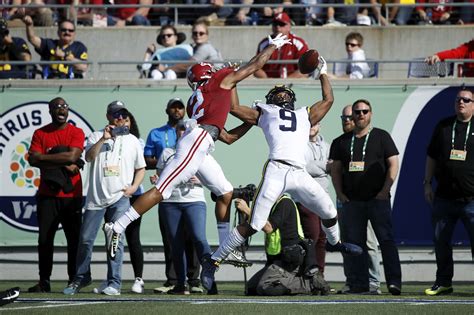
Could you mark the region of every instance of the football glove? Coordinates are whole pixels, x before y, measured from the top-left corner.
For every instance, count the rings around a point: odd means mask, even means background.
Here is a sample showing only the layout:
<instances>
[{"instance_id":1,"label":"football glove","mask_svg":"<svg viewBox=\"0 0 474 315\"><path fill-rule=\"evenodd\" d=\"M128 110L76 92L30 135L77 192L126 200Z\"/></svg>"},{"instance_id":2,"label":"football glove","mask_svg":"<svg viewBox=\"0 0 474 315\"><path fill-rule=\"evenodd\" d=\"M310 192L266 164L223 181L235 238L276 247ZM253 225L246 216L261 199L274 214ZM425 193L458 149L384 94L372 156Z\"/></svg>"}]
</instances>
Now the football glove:
<instances>
[{"instance_id":1,"label":"football glove","mask_svg":"<svg viewBox=\"0 0 474 315\"><path fill-rule=\"evenodd\" d=\"M269 42L269 45L273 45L272 44L276 46L276 49L278 49L285 45L286 44L290 44L291 46L291 41L286 37L288 36L281 34L283 33L279 33L275 38L272 38L269 34L268 38Z\"/></svg>"},{"instance_id":2,"label":"football glove","mask_svg":"<svg viewBox=\"0 0 474 315\"><path fill-rule=\"evenodd\" d=\"M324 58L320 55L318 59L319 59L319 63L318 66L314 72L313 76L314 76L315 79L319 79L320 75L323 74L327 75L327 64Z\"/></svg>"}]
</instances>

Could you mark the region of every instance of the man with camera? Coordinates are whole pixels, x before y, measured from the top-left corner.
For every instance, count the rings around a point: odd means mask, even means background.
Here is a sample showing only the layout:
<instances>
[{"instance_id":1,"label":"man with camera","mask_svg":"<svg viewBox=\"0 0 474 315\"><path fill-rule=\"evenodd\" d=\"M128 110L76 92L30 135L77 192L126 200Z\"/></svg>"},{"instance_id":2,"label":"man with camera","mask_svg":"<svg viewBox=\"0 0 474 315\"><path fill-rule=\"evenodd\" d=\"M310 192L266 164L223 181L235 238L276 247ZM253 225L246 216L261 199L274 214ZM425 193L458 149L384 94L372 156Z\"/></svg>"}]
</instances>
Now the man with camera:
<instances>
[{"instance_id":1,"label":"man with camera","mask_svg":"<svg viewBox=\"0 0 474 315\"><path fill-rule=\"evenodd\" d=\"M330 288L316 265L313 241L304 237L297 206L289 195L282 195L273 206L269 217L263 229L265 233L265 246L267 261L264 268L256 273L248 282L248 295L278 296L283 295L308 294L318 294L325 295L329 293ZM245 199L236 198L235 203L236 208L246 216L250 216L251 211Z\"/></svg>"},{"instance_id":2,"label":"man with camera","mask_svg":"<svg viewBox=\"0 0 474 315\"><path fill-rule=\"evenodd\" d=\"M26 41L18 37L12 37L9 32L7 21L3 18L0 17L0 79L9 79L28 78L26 65L16 65L8 64L8 61L24 61L26 62L31 61L31 54Z\"/></svg>"},{"instance_id":3,"label":"man with camera","mask_svg":"<svg viewBox=\"0 0 474 315\"><path fill-rule=\"evenodd\" d=\"M89 188L87 193L78 249L76 274L74 278L62 292L67 295L74 295L82 288L91 283L90 264L94 243L103 218L107 221L114 220L122 215L130 206L130 198L138 188L144 178L146 165L141 144L135 136L129 133L129 129L124 124L124 120L130 115L122 101L114 101L107 106L107 113L108 125L102 130L97 131L88 136L86 147L86 161L91 163L89 170ZM107 286L100 293L108 295L120 295L121 285L121 272L123 253L123 236L119 240L119 245L115 260L108 256Z\"/></svg>"}]
</instances>

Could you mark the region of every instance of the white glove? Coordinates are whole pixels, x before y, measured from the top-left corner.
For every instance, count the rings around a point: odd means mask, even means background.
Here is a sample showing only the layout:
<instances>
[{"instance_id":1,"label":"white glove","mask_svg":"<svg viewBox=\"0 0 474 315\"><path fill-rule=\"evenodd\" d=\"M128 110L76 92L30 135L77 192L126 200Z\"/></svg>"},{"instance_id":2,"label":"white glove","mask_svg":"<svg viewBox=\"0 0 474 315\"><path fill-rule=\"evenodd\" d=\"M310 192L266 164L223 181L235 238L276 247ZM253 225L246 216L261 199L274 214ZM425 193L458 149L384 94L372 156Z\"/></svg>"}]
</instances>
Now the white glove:
<instances>
[{"instance_id":1,"label":"white glove","mask_svg":"<svg viewBox=\"0 0 474 315\"><path fill-rule=\"evenodd\" d=\"M268 37L269 45L275 45L276 47L277 50L286 44L290 44L291 46L291 41L286 37L288 36L281 34L283 33L279 33L275 38L273 38L269 35Z\"/></svg>"},{"instance_id":2,"label":"white glove","mask_svg":"<svg viewBox=\"0 0 474 315\"><path fill-rule=\"evenodd\" d=\"M319 59L319 63L318 66L314 72L313 75L315 79L319 79L320 75L323 74L327 75L327 64L324 58L320 55L318 59Z\"/></svg>"}]
</instances>

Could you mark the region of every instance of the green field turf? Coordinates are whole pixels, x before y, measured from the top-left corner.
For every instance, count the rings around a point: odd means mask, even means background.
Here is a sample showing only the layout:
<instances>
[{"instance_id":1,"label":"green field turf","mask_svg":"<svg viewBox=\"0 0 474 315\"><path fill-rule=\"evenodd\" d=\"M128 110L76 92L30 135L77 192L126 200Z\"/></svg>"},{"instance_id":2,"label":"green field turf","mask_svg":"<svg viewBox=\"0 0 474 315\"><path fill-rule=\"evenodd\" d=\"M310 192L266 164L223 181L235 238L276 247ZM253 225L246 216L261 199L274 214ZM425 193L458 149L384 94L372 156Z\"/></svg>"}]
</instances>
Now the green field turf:
<instances>
[{"instance_id":1,"label":"green field turf","mask_svg":"<svg viewBox=\"0 0 474 315\"><path fill-rule=\"evenodd\" d=\"M74 296L65 296L61 292L66 282L52 282L52 293L46 294L21 293L19 298L15 303L6 305L0 309L0 313L7 314L108 314L171 314L175 315L196 314L312 314L451 314L455 315L466 314L474 314L474 283L455 284L453 294L444 296L432 297L425 296L422 291L431 284L404 284L402 296L393 296L387 293L379 296L363 295L347 295L333 294L326 296L259 297L249 297L244 295L244 283L218 283L219 295L178 295L154 294L152 289L162 284L148 281L145 294L139 295L126 292L131 286L131 282L125 282L122 296L112 297L90 293L99 283L94 283ZM0 285L0 291L18 285L24 292L34 282L26 282L2 281ZM331 283L332 287L337 288L343 287L341 283Z\"/></svg>"}]
</instances>

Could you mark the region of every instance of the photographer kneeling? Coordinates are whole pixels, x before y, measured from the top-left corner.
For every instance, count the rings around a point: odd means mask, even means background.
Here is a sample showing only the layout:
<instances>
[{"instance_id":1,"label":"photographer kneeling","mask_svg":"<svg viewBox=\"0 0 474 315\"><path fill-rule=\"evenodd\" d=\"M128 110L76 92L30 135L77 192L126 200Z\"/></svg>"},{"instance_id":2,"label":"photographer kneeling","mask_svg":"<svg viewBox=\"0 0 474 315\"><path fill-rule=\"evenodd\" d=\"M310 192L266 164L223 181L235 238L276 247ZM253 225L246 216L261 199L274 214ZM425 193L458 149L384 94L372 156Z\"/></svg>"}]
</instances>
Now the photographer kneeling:
<instances>
[{"instance_id":1,"label":"photographer kneeling","mask_svg":"<svg viewBox=\"0 0 474 315\"><path fill-rule=\"evenodd\" d=\"M297 208L293 200L287 195L282 195L274 205L263 230L266 234L265 243L267 262L264 268L258 272L248 281L248 295L278 296L283 295L308 294L318 294L325 295L329 293L329 286L317 268L314 258L312 240L304 239ZM243 199L235 199L235 205L238 210L250 216L251 210Z\"/></svg>"}]
</instances>

